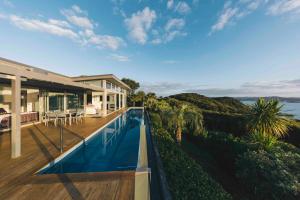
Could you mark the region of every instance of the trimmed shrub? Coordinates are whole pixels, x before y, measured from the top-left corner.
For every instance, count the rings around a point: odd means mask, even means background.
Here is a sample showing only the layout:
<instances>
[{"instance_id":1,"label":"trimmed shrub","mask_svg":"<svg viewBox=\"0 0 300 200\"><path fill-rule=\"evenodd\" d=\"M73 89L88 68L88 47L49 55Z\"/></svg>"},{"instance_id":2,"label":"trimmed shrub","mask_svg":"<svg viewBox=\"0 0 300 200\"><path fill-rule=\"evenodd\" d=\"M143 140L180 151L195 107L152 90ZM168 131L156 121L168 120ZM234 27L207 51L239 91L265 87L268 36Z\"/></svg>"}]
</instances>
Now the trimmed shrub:
<instances>
[{"instance_id":1,"label":"trimmed shrub","mask_svg":"<svg viewBox=\"0 0 300 200\"><path fill-rule=\"evenodd\" d=\"M215 157L219 163L220 163L229 170L233 173L234 173L235 167L235 163L237 156L247 151L249 147L247 143L243 140L230 134L218 132L209 132L206 138L202 138L204 139L204 144L207 150L211 152Z\"/></svg>"},{"instance_id":2,"label":"trimmed shrub","mask_svg":"<svg viewBox=\"0 0 300 200\"><path fill-rule=\"evenodd\" d=\"M232 199L230 195L216 182L204 171L199 164L198 164L191 158L176 144L174 140L171 136L166 130L162 129L156 129L154 132L154 138L159 150L161 158L163 163L164 169L166 173L167 179L173 199L178 199L182 200L185 199L190 200L194 199L213 200Z\"/></svg>"},{"instance_id":3,"label":"trimmed shrub","mask_svg":"<svg viewBox=\"0 0 300 200\"><path fill-rule=\"evenodd\" d=\"M246 134L247 133L246 126L246 121L247 121L245 116L240 114L235 114L223 113L215 112L203 111L204 123L204 125L207 130L214 131L230 133L234 134L236 136L242 136Z\"/></svg>"},{"instance_id":4,"label":"trimmed shrub","mask_svg":"<svg viewBox=\"0 0 300 200\"><path fill-rule=\"evenodd\" d=\"M256 151L249 151L240 156L236 163L237 167L236 175L240 180L248 189L255 197L255 199L275 199L273 200L286 199L295 200L299 198L300 187L299 180L299 174L295 175L292 169L299 168L300 162L299 161L299 154L294 153L290 152L286 152L279 147L273 149L271 153L261 149Z\"/></svg>"}]
</instances>

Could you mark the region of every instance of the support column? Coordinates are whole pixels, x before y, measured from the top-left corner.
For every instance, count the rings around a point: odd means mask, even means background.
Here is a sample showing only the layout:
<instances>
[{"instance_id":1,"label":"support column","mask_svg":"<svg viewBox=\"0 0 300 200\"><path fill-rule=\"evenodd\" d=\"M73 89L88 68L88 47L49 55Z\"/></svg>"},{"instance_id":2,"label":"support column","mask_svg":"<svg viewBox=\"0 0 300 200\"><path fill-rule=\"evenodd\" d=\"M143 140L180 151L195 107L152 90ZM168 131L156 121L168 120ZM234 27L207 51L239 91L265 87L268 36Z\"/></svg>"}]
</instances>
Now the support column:
<instances>
[{"instance_id":1,"label":"support column","mask_svg":"<svg viewBox=\"0 0 300 200\"><path fill-rule=\"evenodd\" d=\"M64 92L64 112L66 112L67 108L67 94L68 93Z\"/></svg>"},{"instance_id":2,"label":"support column","mask_svg":"<svg viewBox=\"0 0 300 200\"><path fill-rule=\"evenodd\" d=\"M103 107L102 105L103 109L103 116L107 116L107 91L106 84L106 80L103 80L103 90L104 88L103 95Z\"/></svg>"},{"instance_id":3,"label":"support column","mask_svg":"<svg viewBox=\"0 0 300 200\"><path fill-rule=\"evenodd\" d=\"M127 107L127 92L128 91L124 90L124 108Z\"/></svg>"},{"instance_id":4,"label":"support column","mask_svg":"<svg viewBox=\"0 0 300 200\"><path fill-rule=\"evenodd\" d=\"M44 98L43 100L44 96L43 98L43 93L40 89L39 91L39 121L42 122L43 115L45 111L44 110Z\"/></svg>"},{"instance_id":5,"label":"support column","mask_svg":"<svg viewBox=\"0 0 300 200\"><path fill-rule=\"evenodd\" d=\"M117 109L117 94L115 92L114 97L114 111L118 110Z\"/></svg>"},{"instance_id":6,"label":"support column","mask_svg":"<svg viewBox=\"0 0 300 200\"><path fill-rule=\"evenodd\" d=\"M47 94L46 98L45 96L46 100L46 107L44 108L46 108L45 112L48 112L49 110L49 94Z\"/></svg>"},{"instance_id":7,"label":"support column","mask_svg":"<svg viewBox=\"0 0 300 200\"><path fill-rule=\"evenodd\" d=\"M127 107L124 105L126 105L125 101L126 102L125 98L126 98L125 92L123 95L122 108L123 108Z\"/></svg>"},{"instance_id":8,"label":"support column","mask_svg":"<svg viewBox=\"0 0 300 200\"><path fill-rule=\"evenodd\" d=\"M85 117L86 115L87 101L87 94L88 93L84 92L83 96L83 100L84 112Z\"/></svg>"},{"instance_id":9,"label":"support column","mask_svg":"<svg viewBox=\"0 0 300 200\"><path fill-rule=\"evenodd\" d=\"M118 108L121 109L121 93L119 93L118 97L119 95L119 103Z\"/></svg>"},{"instance_id":10,"label":"support column","mask_svg":"<svg viewBox=\"0 0 300 200\"><path fill-rule=\"evenodd\" d=\"M11 107L12 105L11 130L11 156L12 158L16 158L20 156L21 154L21 78L20 76L16 76L11 82L12 88L11 86L12 92L12 102Z\"/></svg>"}]
</instances>

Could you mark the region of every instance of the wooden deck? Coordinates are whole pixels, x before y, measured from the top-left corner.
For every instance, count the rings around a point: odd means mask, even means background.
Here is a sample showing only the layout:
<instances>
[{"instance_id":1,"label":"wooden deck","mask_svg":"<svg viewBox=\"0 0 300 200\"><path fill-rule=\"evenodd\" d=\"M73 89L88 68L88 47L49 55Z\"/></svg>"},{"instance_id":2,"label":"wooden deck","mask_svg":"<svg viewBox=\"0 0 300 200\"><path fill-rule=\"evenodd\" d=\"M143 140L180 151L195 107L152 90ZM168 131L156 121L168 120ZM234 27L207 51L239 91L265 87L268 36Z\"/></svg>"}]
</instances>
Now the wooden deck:
<instances>
[{"instance_id":1,"label":"wooden deck","mask_svg":"<svg viewBox=\"0 0 300 200\"><path fill-rule=\"evenodd\" d=\"M46 164L60 155L59 148L59 129L53 126L45 127L44 124L40 124L22 128L22 157L15 159L10 159L10 133L5 133L0 135L0 199L134 199L134 172L87 173L77 174L66 174L34 175L34 173ZM110 115L105 118L85 118L84 123L65 127L64 132L64 150L67 150L110 121L123 111L119 111Z\"/></svg>"}]
</instances>

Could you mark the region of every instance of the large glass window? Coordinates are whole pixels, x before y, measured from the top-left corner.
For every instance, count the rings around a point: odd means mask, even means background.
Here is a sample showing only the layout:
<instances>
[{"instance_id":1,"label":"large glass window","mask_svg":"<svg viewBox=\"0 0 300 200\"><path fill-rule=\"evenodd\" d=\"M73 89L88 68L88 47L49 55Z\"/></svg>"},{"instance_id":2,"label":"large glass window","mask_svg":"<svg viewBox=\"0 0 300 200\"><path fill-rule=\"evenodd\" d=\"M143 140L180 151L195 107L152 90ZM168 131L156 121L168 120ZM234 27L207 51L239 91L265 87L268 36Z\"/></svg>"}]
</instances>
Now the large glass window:
<instances>
[{"instance_id":1,"label":"large glass window","mask_svg":"<svg viewBox=\"0 0 300 200\"><path fill-rule=\"evenodd\" d=\"M21 112L27 112L27 90L21 90Z\"/></svg>"},{"instance_id":2,"label":"large glass window","mask_svg":"<svg viewBox=\"0 0 300 200\"><path fill-rule=\"evenodd\" d=\"M54 93L50 93L49 96L49 110L51 111L58 110L63 111L64 109L64 95L62 94Z\"/></svg>"},{"instance_id":3,"label":"large glass window","mask_svg":"<svg viewBox=\"0 0 300 200\"><path fill-rule=\"evenodd\" d=\"M75 109L79 108L79 98L77 94L68 94L67 97L67 109Z\"/></svg>"}]
</instances>

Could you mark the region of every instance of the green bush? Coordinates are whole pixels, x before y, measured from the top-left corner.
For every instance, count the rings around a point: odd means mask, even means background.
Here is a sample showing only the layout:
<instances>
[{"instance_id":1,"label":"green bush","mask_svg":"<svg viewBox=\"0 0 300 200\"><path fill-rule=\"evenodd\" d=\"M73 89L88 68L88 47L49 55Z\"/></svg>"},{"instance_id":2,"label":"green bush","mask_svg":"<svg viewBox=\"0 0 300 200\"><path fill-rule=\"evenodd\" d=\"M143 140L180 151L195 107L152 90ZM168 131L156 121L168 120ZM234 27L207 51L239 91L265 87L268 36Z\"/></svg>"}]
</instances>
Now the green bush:
<instances>
[{"instance_id":1,"label":"green bush","mask_svg":"<svg viewBox=\"0 0 300 200\"><path fill-rule=\"evenodd\" d=\"M245 115L238 114L222 113L217 112L203 111L204 123L204 125L207 130L214 131L230 133L234 134L236 136L242 136L246 134L247 133L246 124L247 120L245 116Z\"/></svg>"},{"instance_id":2,"label":"green bush","mask_svg":"<svg viewBox=\"0 0 300 200\"><path fill-rule=\"evenodd\" d=\"M161 118L159 114L154 112L151 112L149 113L153 126L155 126L155 128L160 128L162 127L162 123Z\"/></svg>"},{"instance_id":3,"label":"green bush","mask_svg":"<svg viewBox=\"0 0 300 200\"><path fill-rule=\"evenodd\" d=\"M279 147L274 149L270 152L261 149L256 151L249 151L240 156L236 163L237 167L236 175L241 181L255 197L255 199L272 199L276 200L283 199L298 199L300 190L299 177L299 168L300 164L299 159L300 154L296 154L295 152L286 152ZM298 170L298 175L292 170Z\"/></svg>"},{"instance_id":4,"label":"green bush","mask_svg":"<svg viewBox=\"0 0 300 200\"><path fill-rule=\"evenodd\" d=\"M212 153L215 157L219 163L222 163L222 166L225 167L233 173L234 173L235 167L235 163L237 156L247 151L249 147L247 143L243 140L230 134L218 132L209 132L206 137L207 138L203 138L206 149Z\"/></svg>"},{"instance_id":5,"label":"green bush","mask_svg":"<svg viewBox=\"0 0 300 200\"><path fill-rule=\"evenodd\" d=\"M162 129L156 129L154 132L154 138L159 150L161 158L163 163L164 169L166 173L167 179L173 199L185 199L189 200L196 199L201 199L205 200L207 199L214 200L231 199L231 196L201 168L202 167L198 164L191 158L176 144L174 140L171 136L166 130Z\"/></svg>"}]
</instances>

